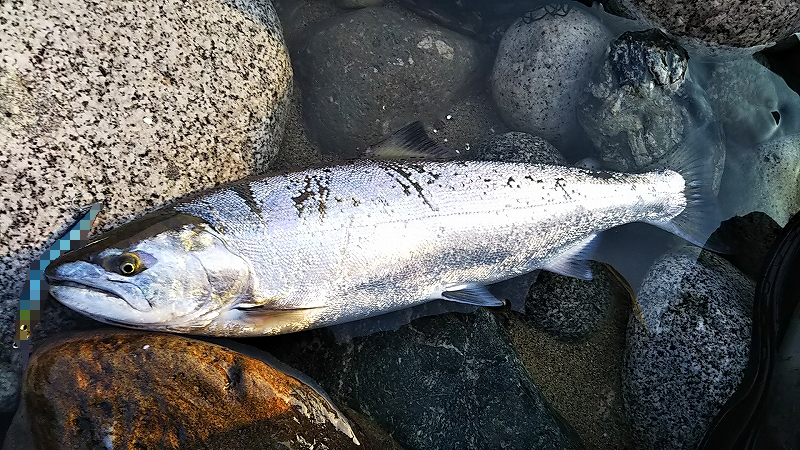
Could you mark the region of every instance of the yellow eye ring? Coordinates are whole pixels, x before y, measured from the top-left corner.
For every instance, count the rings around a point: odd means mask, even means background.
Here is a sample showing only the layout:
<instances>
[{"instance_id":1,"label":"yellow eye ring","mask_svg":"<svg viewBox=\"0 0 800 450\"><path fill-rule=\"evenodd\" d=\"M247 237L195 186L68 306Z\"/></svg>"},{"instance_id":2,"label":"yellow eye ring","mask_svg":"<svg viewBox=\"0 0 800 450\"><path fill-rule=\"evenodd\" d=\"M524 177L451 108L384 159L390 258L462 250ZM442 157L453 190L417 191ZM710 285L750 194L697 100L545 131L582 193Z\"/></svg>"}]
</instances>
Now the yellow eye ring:
<instances>
[{"instance_id":1,"label":"yellow eye ring","mask_svg":"<svg viewBox=\"0 0 800 450\"><path fill-rule=\"evenodd\" d=\"M142 268L142 264L140 258L134 253L124 253L118 257L117 264L117 272L122 275L129 276L135 275L140 272Z\"/></svg>"}]
</instances>

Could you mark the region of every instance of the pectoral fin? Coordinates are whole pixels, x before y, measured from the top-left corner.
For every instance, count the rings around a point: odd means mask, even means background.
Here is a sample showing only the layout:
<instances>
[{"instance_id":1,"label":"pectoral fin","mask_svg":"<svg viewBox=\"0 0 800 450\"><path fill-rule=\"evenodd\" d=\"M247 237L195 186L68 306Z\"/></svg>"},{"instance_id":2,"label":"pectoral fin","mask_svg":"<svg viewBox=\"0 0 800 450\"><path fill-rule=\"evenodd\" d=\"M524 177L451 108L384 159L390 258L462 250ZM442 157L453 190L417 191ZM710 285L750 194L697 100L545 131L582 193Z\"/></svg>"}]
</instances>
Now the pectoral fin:
<instances>
[{"instance_id":1,"label":"pectoral fin","mask_svg":"<svg viewBox=\"0 0 800 450\"><path fill-rule=\"evenodd\" d=\"M467 284L456 286L442 292L441 297L446 300L478 306L488 306L492 307L503 306L504 302L496 298L489 292L485 286L478 284Z\"/></svg>"}]
</instances>

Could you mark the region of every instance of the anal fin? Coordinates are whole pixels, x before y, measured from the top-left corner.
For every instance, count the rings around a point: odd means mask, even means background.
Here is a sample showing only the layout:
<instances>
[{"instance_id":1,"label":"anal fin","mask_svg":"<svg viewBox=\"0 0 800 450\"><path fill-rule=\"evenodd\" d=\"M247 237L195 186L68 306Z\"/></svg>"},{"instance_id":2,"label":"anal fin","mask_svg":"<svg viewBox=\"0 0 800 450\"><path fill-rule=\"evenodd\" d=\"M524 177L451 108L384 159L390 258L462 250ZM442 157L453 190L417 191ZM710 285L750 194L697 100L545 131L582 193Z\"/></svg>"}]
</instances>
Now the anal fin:
<instances>
[{"instance_id":1,"label":"anal fin","mask_svg":"<svg viewBox=\"0 0 800 450\"><path fill-rule=\"evenodd\" d=\"M589 261L594 253L599 243L599 239L597 234L592 234L578 242L549 262L543 269L563 275L585 280L591 280L593 277L589 265Z\"/></svg>"}]
</instances>

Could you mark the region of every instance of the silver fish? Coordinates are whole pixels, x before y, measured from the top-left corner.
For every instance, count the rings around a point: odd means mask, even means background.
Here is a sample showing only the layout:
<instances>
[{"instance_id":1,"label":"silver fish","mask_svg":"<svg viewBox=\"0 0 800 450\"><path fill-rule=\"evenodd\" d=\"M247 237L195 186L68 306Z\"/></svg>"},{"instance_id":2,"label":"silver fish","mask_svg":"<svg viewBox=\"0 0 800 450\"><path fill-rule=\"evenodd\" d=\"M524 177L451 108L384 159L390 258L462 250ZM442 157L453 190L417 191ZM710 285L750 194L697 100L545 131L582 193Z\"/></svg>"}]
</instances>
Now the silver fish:
<instances>
[{"instance_id":1,"label":"silver fish","mask_svg":"<svg viewBox=\"0 0 800 450\"><path fill-rule=\"evenodd\" d=\"M715 228L703 165L687 151L678 151L672 164L676 169L627 174L568 167L480 161L364 160L342 165L235 182L175 203L109 232L49 265L46 273L53 296L68 307L101 321L133 328L222 336L248 336L277 334L357 320L438 299L485 306L503 305L484 287L540 268L582 278L591 278L587 262L600 231L634 221L648 222L698 242ZM445 151L426 139L417 126L402 130L374 152L381 155L441 154Z\"/></svg>"}]
</instances>

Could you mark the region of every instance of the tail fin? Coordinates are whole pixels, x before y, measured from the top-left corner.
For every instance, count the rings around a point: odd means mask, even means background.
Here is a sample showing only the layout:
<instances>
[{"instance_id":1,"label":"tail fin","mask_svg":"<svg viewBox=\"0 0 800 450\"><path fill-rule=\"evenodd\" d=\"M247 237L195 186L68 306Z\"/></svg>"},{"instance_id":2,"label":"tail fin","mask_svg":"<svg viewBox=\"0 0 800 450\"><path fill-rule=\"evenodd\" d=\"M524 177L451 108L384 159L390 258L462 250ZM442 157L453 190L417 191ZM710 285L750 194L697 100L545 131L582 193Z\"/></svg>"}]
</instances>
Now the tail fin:
<instances>
[{"instance_id":1,"label":"tail fin","mask_svg":"<svg viewBox=\"0 0 800 450\"><path fill-rule=\"evenodd\" d=\"M710 123L692 133L679 145L677 150L648 169L669 169L680 173L685 181L685 194L687 203L683 212L669 221L650 221L649 223L672 233L700 247L722 253L726 253L726 246L717 240L709 238L722 222L721 213L713 189L714 174L713 147L722 143L721 126L717 123Z\"/></svg>"}]
</instances>

